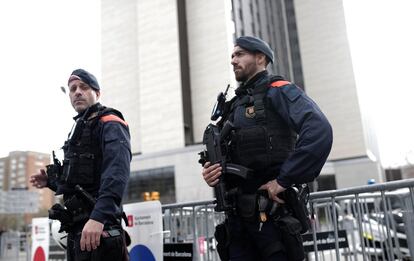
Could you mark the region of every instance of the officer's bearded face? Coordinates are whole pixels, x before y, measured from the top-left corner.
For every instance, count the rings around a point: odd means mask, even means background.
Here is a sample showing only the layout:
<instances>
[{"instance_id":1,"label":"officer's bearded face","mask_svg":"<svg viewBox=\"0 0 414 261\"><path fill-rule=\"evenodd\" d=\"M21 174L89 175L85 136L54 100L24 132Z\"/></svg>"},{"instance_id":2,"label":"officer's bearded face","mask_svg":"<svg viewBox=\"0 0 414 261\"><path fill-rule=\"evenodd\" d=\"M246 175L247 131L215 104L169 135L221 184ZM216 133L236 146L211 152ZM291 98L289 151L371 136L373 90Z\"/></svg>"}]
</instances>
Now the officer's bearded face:
<instances>
[{"instance_id":1,"label":"officer's bearded face","mask_svg":"<svg viewBox=\"0 0 414 261\"><path fill-rule=\"evenodd\" d=\"M93 105L97 102L100 95L100 92L93 89L87 84L83 82L80 80L74 80L69 83L69 95L71 103L76 112L80 113L87 109L88 107Z\"/></svg>"},{"instance_id":2,"label":"officer's bearded face","mask_svg":"<svg viewBox=\"0 0 414 261\"><path fill-rule=\"evenodd\" d=\"M245 82L251 78L257 73L263 69L257 63L257 58L256 54L250 52L238 46L235 46L231 58L231 62L235 76L236 80L240 82Z\"/></svg>"}]
</instances>

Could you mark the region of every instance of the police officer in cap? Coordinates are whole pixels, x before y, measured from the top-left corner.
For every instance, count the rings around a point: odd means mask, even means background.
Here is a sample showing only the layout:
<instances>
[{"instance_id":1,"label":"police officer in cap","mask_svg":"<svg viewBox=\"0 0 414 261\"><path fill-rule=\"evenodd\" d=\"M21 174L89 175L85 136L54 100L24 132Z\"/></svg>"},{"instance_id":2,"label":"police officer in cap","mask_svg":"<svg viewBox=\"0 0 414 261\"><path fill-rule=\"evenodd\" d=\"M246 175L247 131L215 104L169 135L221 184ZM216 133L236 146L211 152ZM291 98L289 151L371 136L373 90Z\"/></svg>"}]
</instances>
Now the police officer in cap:
<instances>
[{"instance_id":1,"label":"police officer in cap","mask_svg":"<svg viewBox=\"0 0 414 261\"><path fill-rule=\"evenodd\" d=\"M229 175L223 176L229 189L237 188L237 193L235 199L237 210L226 214L227 218L225 223L226 239L224 251L219 254L223 259L236 260L294 260L286 244L282 243L281 229L273 219L260 219L257 203L257 191L265 192L268 197L282 206L285 202L281 196L283 191L296 184L302 184L313 181L319 174L330 152L332 144L332 129L327 119L315 102L293 83L287 81L279 76L270 75L266 69L267 65L274 62L274 55L272 50L266 42L258 38L249 36L243 36L236 39L231 59L235 77L240 84L236 91L236 96L226 103L224 114L218 126L222 126L224 121L230 120L236 127L230 142L229 157L232 163L239 164L252 170L252 174L246 179L233 178ZM219 164L212 165L208 161L203 168L202 175L208 185L212 187L218 183L222 170Z\"/></svg>"},{"instance_id":2,"label":"police officer in cap","mask_svg":"<svg viewBox=\"0 0 414 261\"><path fill-rule=\"evenodd\" d=\"M39 173L32 175L30 181L37 188L47 187L56 192L56 195L63 195L64 207L57 204L50 211L62 224L61 230L68 231L67 260L124 260L128 257L121 222L122 215L121 200L125 190L129 176L131 155L130 146L130 136L128 126L120 112L114 109L103 106L98 101L101 94L99 85L95 77L90 73L82 69L77 69L72 72L68 80L69 98L73 107L78 114L74 117L75 123L63 147L64 157L62 164L55 158L54 167L46 170L42 169Z\"/></svg>"}]
</instances>

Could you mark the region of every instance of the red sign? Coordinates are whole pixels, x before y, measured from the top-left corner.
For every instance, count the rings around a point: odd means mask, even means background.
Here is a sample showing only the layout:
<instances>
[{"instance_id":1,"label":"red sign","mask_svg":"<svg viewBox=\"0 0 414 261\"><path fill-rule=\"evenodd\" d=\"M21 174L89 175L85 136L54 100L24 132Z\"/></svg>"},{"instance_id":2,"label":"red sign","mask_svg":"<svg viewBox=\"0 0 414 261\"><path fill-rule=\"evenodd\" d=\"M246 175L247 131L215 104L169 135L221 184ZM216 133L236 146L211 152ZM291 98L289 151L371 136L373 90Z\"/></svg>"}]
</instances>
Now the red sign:
<instances>
[{"instance_id":1,"label":"red sign","mask_svg":"<svg viewBox=\"0 0 414 261\"><path fill-rule=\"evenodd\" d=\"M46 260L46 256L44 251L42 247L39 246L36 250L34 256L33 261L44 261Z\"/></svg>"},{"instance_id":2,"label":"red sign","mask_svg":"<svg viewBox=\"0 0 414 261\"><path fill-rule=\"evenodd\" d=\"M129 227L133 227L133 215L128 215L128 222L127 226Z\"/></svg>"},{"instance_id":3,"label":"red sign","mask_svg":"<svg viewBox=\"0 0 414 261\"><path fill-rule=\"evenodd\" d=\"M205 244L205 237L202 236L198 238L199 249L199 253L202 255L204 255L206 253Z\"/></svg>"}]
</instances>

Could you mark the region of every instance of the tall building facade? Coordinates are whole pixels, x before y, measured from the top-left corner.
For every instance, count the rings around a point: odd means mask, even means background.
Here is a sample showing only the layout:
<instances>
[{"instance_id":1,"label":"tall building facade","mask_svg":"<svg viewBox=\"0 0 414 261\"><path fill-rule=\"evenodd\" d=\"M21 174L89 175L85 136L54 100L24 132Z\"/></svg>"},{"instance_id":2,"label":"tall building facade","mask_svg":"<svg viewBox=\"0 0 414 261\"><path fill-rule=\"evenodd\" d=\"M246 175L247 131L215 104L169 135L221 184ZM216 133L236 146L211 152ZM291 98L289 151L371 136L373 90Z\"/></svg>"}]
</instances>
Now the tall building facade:
<instances>
[{"instance_id":1,"label":"tall building facade","mask_svg":"<svg viewBox=\"0 0 414 261\"><path fill-rule=\"evenodd\" d=\"M362 110L359 102L350 49L342 0L324 1L317 2L302 0L294 0L294 4L301 54L303 74L306 85L306 92L314 99L324 112L333 126L334 136L333 147L329 159L332 163L337 186L341 188L350 186L365 185L368 179L374 179L380 182L385 179L378 161L378 151L375 133L370 123Z\"/></svg>"},{"instance_id":2,"label":"tall building facade","mask_svg":"<svg viewBox=\"0 0 414 261\"><path fill-rule=\"evenodd\" d=\"M139 187L165 189L160 194L176 195L172 201L182 202L213 197L212 191L203 181L197 153L204 148L201 144L203 131L210 120L210 114L218 93L230 83L232 92L236 86L230 62L230 57L235 37L242 35L252 35L261 37L270 43L276 54L276 62L270 69L273 73L283 75L303 88L318 103L334 127L334 145L329 161L324 167L321 179L327 178L333 188L364 184L368 178L380 178L377 164L367 157L367 138L359 106L346 34L342 1L338 0L326 2L310 3L304 0L283 0L279 1L263 0L220 0L202 1L180 0L127 0L120 2L102 0L102 67L103 103L121 110L125 115L130 127L133 156L131 167L132 172L128 194L128 201L139 200ZM151 186L151 178L144 178L152 175L157 177Z\"/></svg>"},{"instance_id":3,"label":"tall building facade","mask_svg":"<svg viewBox=\"0 0 414 261\"><path fill-rule=\"evenodd\" d=\"M2 191L19 190L37 191L39 194L39 208L44 210L50 208L54 202L53 192L48 189L42 189L40 190L32 187L29 181L31 175L36 173L50 163L50 154L28 151L13 151L6 157L0 159L0 186Z\"/></svg>"},{"instance_id":4,"label":"tall building facade","mask_svg":"<svg viewBox=\"0 0 414 261\"><path fill-rule=\"evenodd\" d=\"M0 158L0 190L5 190L6 184L6 175L8 172L8 163L7 158Z\"/></svg>"},{"instance_id":5,"label":"tall building facade","mask_svg":"<svg viewBox=\"0 0 414 261\"><path fill-rule=\"evenodd\" d=\"M246 35L256 36L266 41L274 50L276 58L274 64L269 65L268 70L276 74L281 75L295 83L302 88L305 86L303 78L301 59L295 13L294 2L292 1L252 0L248 1L244 0L232 0L232 11L235 28L235 37Z\"/></svg>"}]
</instances>

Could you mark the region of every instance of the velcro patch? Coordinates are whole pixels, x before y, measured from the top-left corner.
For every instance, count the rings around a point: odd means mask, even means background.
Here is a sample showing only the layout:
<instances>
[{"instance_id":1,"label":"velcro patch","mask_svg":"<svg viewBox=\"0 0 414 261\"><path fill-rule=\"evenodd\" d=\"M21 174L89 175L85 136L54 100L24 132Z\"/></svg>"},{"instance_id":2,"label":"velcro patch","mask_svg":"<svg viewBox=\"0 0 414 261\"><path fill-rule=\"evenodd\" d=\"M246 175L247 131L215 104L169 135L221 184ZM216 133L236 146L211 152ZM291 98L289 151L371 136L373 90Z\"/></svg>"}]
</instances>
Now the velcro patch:
<instances>
[{"instance_id":1,"label":"velcro patch","mask_svg":"<svg viewBox=\"0 0 414 261\"><path fill-rule=\"evenodd\" d=\"M269 85L272 87L280 87L290 84L292 84L288 81L276 81L274 82L273 82Z\"/></svg>"},{"instance_id":2,"label":"velcro patch","mask_svg":"<svg viewBox=\"0 0 414 261\"><path fill-rule=\"evenodd\" d=\"M124 125L127 126L129 125L123 120L119 117L115 115L110 114L105 116L104 116L99 119L103 122L114 121L119 122Z\"/></svg>"}]
</instances>

